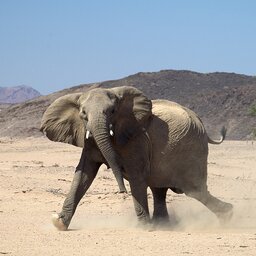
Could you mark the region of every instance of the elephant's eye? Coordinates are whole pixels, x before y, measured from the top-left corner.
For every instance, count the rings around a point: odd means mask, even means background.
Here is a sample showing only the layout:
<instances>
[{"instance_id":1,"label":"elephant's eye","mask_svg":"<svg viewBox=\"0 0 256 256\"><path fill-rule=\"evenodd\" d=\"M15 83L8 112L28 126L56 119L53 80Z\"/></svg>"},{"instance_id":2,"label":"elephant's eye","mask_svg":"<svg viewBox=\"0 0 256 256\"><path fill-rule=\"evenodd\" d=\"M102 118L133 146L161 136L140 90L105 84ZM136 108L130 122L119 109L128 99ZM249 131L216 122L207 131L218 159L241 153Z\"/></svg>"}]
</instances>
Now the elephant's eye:
<instances>
[{"instance_id":1,"label":"elephant's eye","mask_svg":"<svg viewBox=\"0 0 256 256\"><path fill-rule=\"evenodd\" d=\"M85 110L81 110L83 111L80 111L80 117L83 119L87 119L86 113Z\"/></svg>"}]
</instances>

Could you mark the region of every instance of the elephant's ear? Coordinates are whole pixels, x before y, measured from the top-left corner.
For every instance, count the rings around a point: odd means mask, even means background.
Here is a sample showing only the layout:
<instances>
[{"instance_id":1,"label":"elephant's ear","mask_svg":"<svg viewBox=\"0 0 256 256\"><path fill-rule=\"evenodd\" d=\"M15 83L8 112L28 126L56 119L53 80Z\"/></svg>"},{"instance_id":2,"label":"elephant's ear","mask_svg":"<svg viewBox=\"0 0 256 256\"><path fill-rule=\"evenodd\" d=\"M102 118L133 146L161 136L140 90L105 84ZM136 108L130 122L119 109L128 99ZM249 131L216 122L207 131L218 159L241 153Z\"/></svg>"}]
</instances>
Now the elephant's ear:
<instances>
[{"instance_id":1,"label":"elephant's ear","mask_svg":"<svg viewBox=\"0 0 256 256\"><path fill-rule=\"evenodd\" d=\"M47 109L43 115L41 123L41 127L40 130L45 133L45 134L50 140L54 141L68 143L80 147L84 147L85 126L84 121L80 118L79 113L79 99L82 93L74 93L76 94L71 94L63 96L54 101Z\"/></svg>"},{"instance_id":2,"label":"elephant's ear","mask_svg":"<svg viewBox=\"0 0 256 256\"><path fill-rule=\"evenodd\" d=\"M139 90L133 87L127 86L119 87L109 89L117 95L119 101L117 109L117 112L115 116L116 119L114 123L114 129L116 134L117 144L124 144L128 142L128 140L142 132L142 129L146 127L152 114L152 102Z\"/></svg>"}]
</instances>

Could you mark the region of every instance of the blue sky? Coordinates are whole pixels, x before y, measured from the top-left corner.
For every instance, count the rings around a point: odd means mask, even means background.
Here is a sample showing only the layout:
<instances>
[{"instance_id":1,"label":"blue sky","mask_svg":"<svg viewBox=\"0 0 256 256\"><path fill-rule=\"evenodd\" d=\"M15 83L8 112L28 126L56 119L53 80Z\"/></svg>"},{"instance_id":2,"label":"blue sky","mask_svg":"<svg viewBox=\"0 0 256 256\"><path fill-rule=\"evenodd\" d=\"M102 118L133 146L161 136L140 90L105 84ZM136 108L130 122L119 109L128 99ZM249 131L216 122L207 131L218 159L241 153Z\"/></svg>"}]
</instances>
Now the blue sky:
<instances>
[{"instance_id":1,"label":"blue sky","mask_svg":"<svg viewBox=\"0 0 256 256\"><path fill-rule=\"evenodd\" d=\"M29 0L0 0L0 86L14 86L23 84L31 86L45 94L83 83L95 82L116 79L139 72L151 72L166 69L183 69L201 72L213 72L218 71L233 72L251 75L256 75L256 1L252 0L130 0Z\"/></svg>"}]
</instances>

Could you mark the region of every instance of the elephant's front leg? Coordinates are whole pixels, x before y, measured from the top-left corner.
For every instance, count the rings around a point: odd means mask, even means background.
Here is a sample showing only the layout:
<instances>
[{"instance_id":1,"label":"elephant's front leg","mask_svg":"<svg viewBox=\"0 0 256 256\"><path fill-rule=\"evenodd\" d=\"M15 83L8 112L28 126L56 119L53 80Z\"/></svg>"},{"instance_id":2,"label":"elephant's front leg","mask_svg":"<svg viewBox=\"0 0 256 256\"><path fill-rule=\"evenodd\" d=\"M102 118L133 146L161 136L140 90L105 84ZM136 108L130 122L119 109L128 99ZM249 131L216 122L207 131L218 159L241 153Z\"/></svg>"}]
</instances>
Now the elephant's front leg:
<instances>
[{"instance_id":1,"label":"elephant's front leg","mask_svg":"<svg viewBox=\"0 0 256 256\"><path fill-rule=\"evenodd\" d=\"M55 227L60 230L67 230L68 227L74 214L78 204L90 186L94 179L101 164L88 160L83 151L79 164L76 169L71 186L71 188L65 200L60 214L54 214L52 220Z\"/></svg>"},{"instance_id":2,"label":"elephant's front leg","mask_svg":"<svg viewBox=\"0 0 256 256\"><path fill-rule=\"evenodd\" d=\"M142 181L142 182L134 180L135 181L130 181L131 193L132 193L135 210L137 216L140 223L144 224L148 223L150 219L149 216L148 202L147 195L147 186L146 182Z\"/></svg>"}]
</instances>

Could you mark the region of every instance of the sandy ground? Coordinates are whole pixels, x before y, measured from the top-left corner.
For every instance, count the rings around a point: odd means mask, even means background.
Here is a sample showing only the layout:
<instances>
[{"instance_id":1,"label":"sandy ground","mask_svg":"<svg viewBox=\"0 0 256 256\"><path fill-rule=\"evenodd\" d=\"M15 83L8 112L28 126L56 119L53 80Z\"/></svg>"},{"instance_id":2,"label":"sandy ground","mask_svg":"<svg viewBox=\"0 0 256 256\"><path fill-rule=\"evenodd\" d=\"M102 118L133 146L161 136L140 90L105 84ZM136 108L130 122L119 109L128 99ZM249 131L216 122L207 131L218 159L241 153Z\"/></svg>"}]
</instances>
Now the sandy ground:
<instances>
[{"instance_id":1,"label":"sandy ground","mask_svg":"<svg viewBox=\"0 0 256 256\"><path fill-rule=\"evenodd\" d=\"M137 226L131 195L114 194L118 189L111 172L102 167L93 184L81 202L70 226L71 230L66 232L59 232L51 225L51 214L60 209L70 186L75 166L78 162L81 150L69 145L51 142L44 138L17 140L2 137L0 141L0 255L158 255L212 255L256 255L256 146L242 142L225 141L221 146L210 146L208 185L211 192L223 200L234 204L234 216L230 223L225 226L221 226L214 215L198 202L183 195L177 195L170 191L167 198L169 213L179 223L157 229L144 229ZM152 196L148 190L150 207L152 212Z\"/></svg>"}]
</instances>

